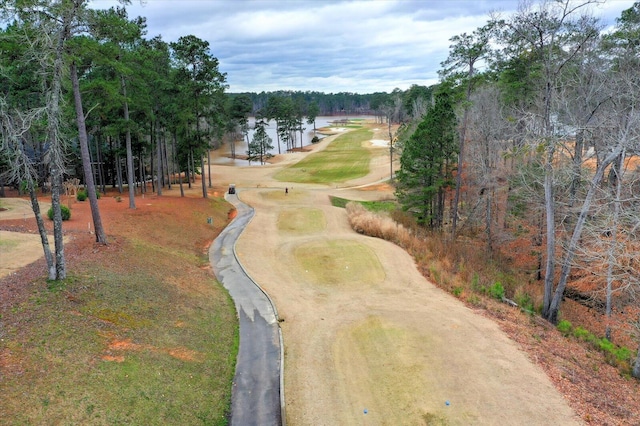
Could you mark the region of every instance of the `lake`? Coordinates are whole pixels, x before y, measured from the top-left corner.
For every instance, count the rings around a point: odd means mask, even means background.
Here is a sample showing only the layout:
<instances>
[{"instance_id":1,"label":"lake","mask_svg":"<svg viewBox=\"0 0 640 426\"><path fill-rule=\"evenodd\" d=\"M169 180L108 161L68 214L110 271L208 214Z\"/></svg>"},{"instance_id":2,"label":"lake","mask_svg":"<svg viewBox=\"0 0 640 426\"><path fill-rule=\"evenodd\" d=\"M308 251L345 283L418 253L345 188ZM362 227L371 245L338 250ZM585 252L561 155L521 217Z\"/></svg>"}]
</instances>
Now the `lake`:
<instances>
[{"instance_id":1,"label":"lake","mask_svg":"<svg viewBox=\"0 0 640 426\"><path fill-rule=\"evenodd\" d=\"M249 165L248 161L240 159L235 159L229 158L231 152L228 144L226 144L216 151L215 159L212 158L212 164ZM330 126L334 121L346 119L371 119L375 117L371 116L321 116L316 118L315 123L316 129ZM303 146L310 145L312 138L316 135L321 139L326 136L312 130L315 126L307 124L306 119L303 123ZM267 134L272 140L272 145L275 147L269 152L275 156L279 153L276 132L276 124L275 120L270 120L266 128ZM235 142L236 156L246 156L248 145L246 140ZM249 131L248 136L250 142L253 137L255 121L255 117L249 117ZM296 147L300 148L300 134L296 131ZM285 154L286 146L281 141L281 153ZM250 165L260 165L258 161L253 161Z\"/></svg>"}]
</instances>

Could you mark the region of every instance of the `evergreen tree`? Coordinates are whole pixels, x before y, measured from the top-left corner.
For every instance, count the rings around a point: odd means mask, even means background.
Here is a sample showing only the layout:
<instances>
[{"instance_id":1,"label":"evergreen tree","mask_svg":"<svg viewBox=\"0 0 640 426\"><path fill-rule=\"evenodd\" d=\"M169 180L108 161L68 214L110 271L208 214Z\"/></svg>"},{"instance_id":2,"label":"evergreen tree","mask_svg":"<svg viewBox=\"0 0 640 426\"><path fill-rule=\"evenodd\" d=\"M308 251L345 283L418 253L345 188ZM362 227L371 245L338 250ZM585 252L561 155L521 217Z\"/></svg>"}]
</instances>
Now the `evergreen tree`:
<instances>
[{"instance_id":1,"label":"evergreen tree","mask_svg":"<svg viewBox=\"0 0 640 426\"><path fill-rule=\"evenodd\" d=\"M435 97L435 102L415 131L405 144L401 156L401 168L397 175L397 196L404 209L411 212L416 216L419 223L437 229L441 228L443 224L446 191L453 183L453 172L457 151L456 118L449 89L443 87Z\"/></svg>"},{"instance_id":2,"label":"evergreen tree","mask_svg":"<svg viewBox=\"0 0 640 426\"><path fill-rule=\"evenodd\" d=\"M256 118L255 131L251 142L249 143L247 153L249 161L259 160L261 164L264 164L265 157L268 156L269 150L273 149L272 140L267 134L265 128L266 124L263 118Z\"/></svg>"}]
</instances>

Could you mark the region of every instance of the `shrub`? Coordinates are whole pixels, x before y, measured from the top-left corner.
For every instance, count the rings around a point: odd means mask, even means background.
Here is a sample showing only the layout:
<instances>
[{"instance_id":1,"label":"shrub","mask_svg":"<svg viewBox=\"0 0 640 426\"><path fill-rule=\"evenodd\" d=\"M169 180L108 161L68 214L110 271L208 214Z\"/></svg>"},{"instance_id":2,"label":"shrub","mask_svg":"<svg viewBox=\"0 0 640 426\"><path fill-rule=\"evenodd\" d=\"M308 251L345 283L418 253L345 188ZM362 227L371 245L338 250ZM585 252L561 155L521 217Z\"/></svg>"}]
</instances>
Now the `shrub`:
<instances>
[{"instance_id":1,"label":"shrub","mask_svg":"<svg viewBox=\"0 0 640 426\"><path fill-rule=\"evenodd\" d=\"M596 340L594 335L587 330L579 326L572 332L575 337L584 341L590 342L594 342Z\"/></svg>"},{"instance_id":2,"label":"shrub","mask_svg":"<svg viewBox=\"0 0 640 426\"><path fill-rule=\"evenodd\" d=\"M314 144L318 143L321 140L317 137L319 136L315 136L311 139L311 143Z\"/></svg>"},{"instance_id":3,"label":"shrub","mask_svg":"<svg viewBox=\"0 0 640 426\"><path fill-rule=\"evenodd\" d=\"M632 353L630 349L626 347L620 347L616 349L615 348L613 352L617 359L622 362L625 361L629 361L632 357Z\"/></svg>"},{"instance_id":4,"label":"shrub","mask_svg":"<svg viewBox=\"0 0 640 426\"><path fill-rule=\"evenodd\" d=\"M516 294L515 299L516 302L521 309L529 313L534 313L534 307L533 302L530 295L527 293L518 293L520 294Z\"/></svg>"},{"instance_id":5,"label":"shrub","mask_svg":"<svg viewBox=\"0 0 640 426\"><path fill-rule=\"evenodd\" d=\"M561 320L558 324L556 328L564 335L567 336L571 333L572 328L572 324L569 321L565 320Z\"/></svg>"},{"instance_id":6,"label":"shrub","mask_svg":"<svg viewBox=\"0 0 640 426\"><path fill-rule=\"evenodd\" d=\"M78 192L76 196L77 200L80 201L85 201L88 197L88 193L86 189L78 191ZM101 195L100 191L96 191L96 198L99 199L101 198Z\"/></svg>"},{"instance_id":7,"label":"shrub","mask_svg":"<svg viewBox=\"0 0 640 426\"><path fill-rule=\"evenodd\" d=\"M503 285L499 282L495 282L489 289L489 293L492 297L496 299L501 300L503 299L505 295L505 291Z\"/></svg>"},{"instance_id":8,"label":"shrub","mask_svg":"<svg viewBox=\"0 0 640 426\"><path fill-rule=\"evenodd\" d=\"M598 346L602 351L606 352L613 353L615 349L615 345L606 338L601 338L598 342Z\"/></svg>"},{"instance_id":9,"label":"shrub","mask_svg":"<svg viewBox=\"0 0 640 426\"><path fill-rule=\"evenodd\" d=\"M61 205L61 210L62 220L64 221L69 220L71 216L71 212L69 208L63 205ZM47 213L48 218L53 221L53 208L50 208Z\"/></svg>"}]
</instances>

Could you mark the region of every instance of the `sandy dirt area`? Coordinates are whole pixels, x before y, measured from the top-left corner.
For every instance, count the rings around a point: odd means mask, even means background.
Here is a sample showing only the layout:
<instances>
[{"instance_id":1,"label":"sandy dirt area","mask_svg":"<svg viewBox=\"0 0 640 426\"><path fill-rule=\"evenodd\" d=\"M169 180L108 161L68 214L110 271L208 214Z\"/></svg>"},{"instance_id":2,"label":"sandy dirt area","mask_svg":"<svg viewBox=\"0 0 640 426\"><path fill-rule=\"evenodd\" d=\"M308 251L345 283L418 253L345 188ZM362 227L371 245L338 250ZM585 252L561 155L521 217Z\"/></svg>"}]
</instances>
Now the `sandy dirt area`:
<instances>
[{"instance_id":1,"label":"sandy dirt area","mask_svg":"<svg viewBox=\"0 0 640 426\"><path fill-rule=\"evenodd\" d=\"M0 231L0 277L8 275L20 268L37 260L43 256L43 250L39 234L31 234L16 232L4 231ZM33 215L30 202L27 200L15 198L5 198L1 200L2 209L0 209L0 221L4 220L19 219L31 219ZM41 203L42 212L46 212L50 205L46 203ZM50 244L53 244L53 238L49 238Z\"/></svg>"},{"instance_id":2,"label":"sandy dirt area","mask_svg":"<svg viewBox=\"0 0 640 426\"><path fill-rule=\"evenodd\" d=\"M542 371L495 324L428 282L417 270L411 257L403 250L391 243L357 234L349 228L345 210L331 206L328 195L361 200L386 199L392 194L387 186L377 184L374 191L365 184L389 178L388 148L376 141L385 139L385 129L378 129L369 145L374 153L370 176L344 184L328 186L292 184L273 180L271 176L283 166L299 160L309 153L284 154L275 164L247 167L215 166L213 177L217 184L235 183L241 200L255 207L257 214L237 243L237 254L248 272L272 297L281 316L285 350L285 391L287 424L292 425L440 425L577 424L581 423ZM337 247L343 247L344 259L322 259L335 267L344 268L344 273L333 274L330 282L319 281L300 259L300 254L312 249L324 255ZM316 217L321 225L298 228L282 225L281 218ZM350 251L367 261L356 265L350 263ZM322 149L335 137L329 137L312 149ZM374 272L363 274L363 264Z\"/></svg>"}]
</instances>

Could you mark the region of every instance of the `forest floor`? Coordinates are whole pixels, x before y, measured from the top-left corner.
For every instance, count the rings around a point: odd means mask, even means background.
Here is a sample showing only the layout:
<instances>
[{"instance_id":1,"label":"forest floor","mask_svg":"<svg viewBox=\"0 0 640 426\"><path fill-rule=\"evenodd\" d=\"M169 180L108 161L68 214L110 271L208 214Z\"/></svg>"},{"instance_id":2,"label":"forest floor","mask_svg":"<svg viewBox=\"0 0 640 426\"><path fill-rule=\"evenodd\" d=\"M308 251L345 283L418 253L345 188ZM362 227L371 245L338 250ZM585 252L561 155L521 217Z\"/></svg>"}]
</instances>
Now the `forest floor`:
<instances>
[{"instance_id":1,"label":"forest floor","mask_svg":"<svg viewBox=\"0 0 640 426\"><path fill-rule=\"evenodd\" d=\"M358 200L389 199L394 191L386 185L365 186L389 176L388 150L372 143L373 156L371 173L364 178L338 185L301 185L275 181L272 176L283 167L302 159L306 151L280 155L269 165L248 167L214 166L212 196L221 196L228 183L235 183L241 200L256 208L256 216L238 242L237 254L249 273L272 297L281 316L285 348L285 392L288 424L354 424L553 424L590 423L602 425L640 424L640 388L637 381L623 377L599 353L570 338L565 338L551 325L505 305L488 301L483 308L469 306L426 281L409 255L394 244L355 233L348 225L345 209L330 206L329 195ZM72 220L64 224L66 233L87 233L91 218L88 203L72 202ZM104 196L99 205L108 230L126 205ZM0 230L34 231L23 226L23 217L8 219L7 211L0 211ZM25 296L17 285L10 292L0 288L1 304L10 305ZM93 243L86 237L71 240L72 252L90 255ZM0 266L11 251L1 245ZM317 264L330 271L340 268L343 273L326 275ZM384 129L374 132L373 141L384 139ZM164 192L166 197L180 196L178 188ZM314 253L316 262L304 263L307 253ZM189 195L202 193L197 181ZM312 148L321 149L331 141L330 137ZM163 202L168 214L175 204Z\"/></svg>"}]
</instances>

